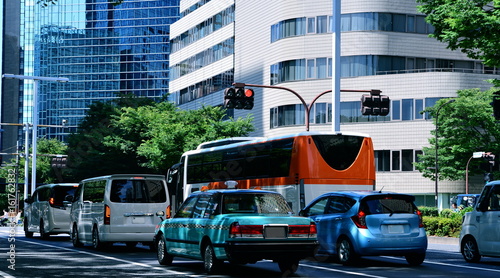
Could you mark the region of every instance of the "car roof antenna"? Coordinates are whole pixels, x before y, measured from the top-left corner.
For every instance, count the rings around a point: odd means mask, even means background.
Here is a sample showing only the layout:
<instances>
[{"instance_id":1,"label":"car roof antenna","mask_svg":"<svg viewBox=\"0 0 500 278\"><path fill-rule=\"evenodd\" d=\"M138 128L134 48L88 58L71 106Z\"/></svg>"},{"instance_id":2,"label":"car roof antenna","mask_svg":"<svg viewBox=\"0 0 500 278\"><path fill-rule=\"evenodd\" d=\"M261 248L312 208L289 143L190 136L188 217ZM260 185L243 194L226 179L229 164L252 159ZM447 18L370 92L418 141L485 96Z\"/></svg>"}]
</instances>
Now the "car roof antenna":
<instances>
[{"instance_id":1,"label":"car roof antenna","mask_svg":"<svg viewBox=\"0 0 500 278\"><path fill-rule=\"evenodd\" d=\"M383 186L379 191L379 193L382 193L382 191L385 186Z\"/></svg>"}]
</instances>

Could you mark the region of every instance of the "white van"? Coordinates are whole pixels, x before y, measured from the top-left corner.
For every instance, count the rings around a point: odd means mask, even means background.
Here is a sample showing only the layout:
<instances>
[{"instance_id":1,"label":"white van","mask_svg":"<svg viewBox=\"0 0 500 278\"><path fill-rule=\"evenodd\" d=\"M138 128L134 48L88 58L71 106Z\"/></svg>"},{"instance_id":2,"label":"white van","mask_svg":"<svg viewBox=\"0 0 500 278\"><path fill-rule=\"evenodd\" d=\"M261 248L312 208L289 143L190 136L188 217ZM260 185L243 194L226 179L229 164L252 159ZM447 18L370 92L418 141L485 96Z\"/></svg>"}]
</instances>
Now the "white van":
<instances>
[{"instance_id":1,"label":"white van","mask_svg":"<svg viewBox=\"0 0 500 278\"><path fill-rule=\"evenodd\" d=\"M498 232L500 225L500 181L493 181L486 184L483 189L478 201L475 206L473 212L467 212L464 217L460 237L460 249L464 259L468 262L478 262L482 256L500 257L500 232Z\"/></svg>"},{"instance_id":2,"label":"white van","mask_svg":"<svg viewBox=\"0 0 500 278\"><path fill-rule=\"evenodd\" d=\"M164 176L144 174L135 175L131 174L116 174L86 179L81 181L73 199L72 198L70 233L73 245L77 248L89 243L96 249L111 245L115 242L124 242L130 247L134 247L138 242L153 247L153 239L156 225L159 221L155 215L156 211L164 211L166 215L170 215L170 205L168 192Z\"/></svg>"},{"instance_id":3,"label":"white van","mask_svg":"<svg viewBox=\"0 0 500 278\"><path fill-rule=\"evenodd\" d=\"M25 236L29 238L33 237L34 232L40 233L41 238L47 238L52 234L69 233L70 213L70 208L63 202L68 195L72 196L78 187L78 183L61 183L59 184L49 184L38 187L30 197L25 200L24 216L24 228Z\"/></svg>"}]
</instances>

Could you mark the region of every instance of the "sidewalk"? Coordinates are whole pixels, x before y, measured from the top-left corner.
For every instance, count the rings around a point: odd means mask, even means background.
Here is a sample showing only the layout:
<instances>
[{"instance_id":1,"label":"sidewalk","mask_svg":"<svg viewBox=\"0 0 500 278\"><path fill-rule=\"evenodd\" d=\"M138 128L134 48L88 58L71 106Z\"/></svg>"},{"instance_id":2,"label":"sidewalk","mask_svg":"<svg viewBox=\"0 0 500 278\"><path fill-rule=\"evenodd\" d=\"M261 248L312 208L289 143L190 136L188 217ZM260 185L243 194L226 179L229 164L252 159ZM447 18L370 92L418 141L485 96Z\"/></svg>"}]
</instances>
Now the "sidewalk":
<instances>
[{"instance_id":1,"label":"sidewalk","mask_svg":"<svg viewBox=\"0 0 500 278\"><path fill-rule=\"evenodd\" d=\"M459 238L448 237L444 237L428 236L428 249L430 250L434 249L435 250L447 251L451 252L455 252L459 253L460 251L459 242Z\"/></svg>"}]
</instances>

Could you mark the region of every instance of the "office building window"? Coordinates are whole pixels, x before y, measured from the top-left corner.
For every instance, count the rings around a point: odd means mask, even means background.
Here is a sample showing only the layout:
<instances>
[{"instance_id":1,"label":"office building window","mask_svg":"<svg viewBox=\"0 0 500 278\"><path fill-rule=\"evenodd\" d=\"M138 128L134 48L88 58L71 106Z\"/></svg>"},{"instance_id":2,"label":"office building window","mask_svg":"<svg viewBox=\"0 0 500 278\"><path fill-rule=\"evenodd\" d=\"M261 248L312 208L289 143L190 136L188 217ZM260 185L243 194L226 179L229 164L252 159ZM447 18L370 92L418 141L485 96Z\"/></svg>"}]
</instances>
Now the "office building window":
<instances>
[{"instance_id":1,"label":"office building window","mask_svg":"<svg viewBox=\"0 0 500 278\"><path fill-rule=\"evenodd\" d=\"M392 166L391 170L393 171L397 171L401 170L401 153L398 149L398 151L392 151L392 156L391 163L392 161Z\"/></svg>"},{"instance_id":2,"label":"office building window","mask_svg":"<svg viewBox=\"0 0 500 278\"><path fill-rule=\"evenodd\" d=\"M376 171L383 172L392 170L390 168L390 151L388 150L375 150L374 154L375 154Z\"/></svg>"}]
</instances>

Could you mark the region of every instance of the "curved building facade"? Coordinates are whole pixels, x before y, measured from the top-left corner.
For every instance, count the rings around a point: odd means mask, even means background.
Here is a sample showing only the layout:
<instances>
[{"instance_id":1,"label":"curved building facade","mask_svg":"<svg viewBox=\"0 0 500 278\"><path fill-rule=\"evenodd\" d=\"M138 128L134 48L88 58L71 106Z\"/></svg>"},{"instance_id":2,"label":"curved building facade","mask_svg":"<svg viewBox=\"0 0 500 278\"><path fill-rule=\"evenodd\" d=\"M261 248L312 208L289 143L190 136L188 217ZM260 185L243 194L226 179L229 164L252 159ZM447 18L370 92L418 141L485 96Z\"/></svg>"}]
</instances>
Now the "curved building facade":
<instances>
[{"instance_id":1,"label":"curved building facade","mask_svg":"<svg viewBox=\"0 0 500 278\"><path fill-rule=\"evenodd\" d=\"M433 206L435 201L435 183L414 169L413 164L423 147L429 145L428 140L434 127L433 122L420 112L441 98L455 97L457 90L471 88L487 89L492 86L485 80L499 77L499 69L485 67L481 62L467 58L465 54L447 49L445 45L428 36L434 28L425 22L425 16L417 11L415 0L357 0L341 2L341 90L380 90L392 100L389 116L362 116L360 110L360 92L342 92L340 107L340 131L353 131L367 133L373 138L377 168L377 190L381 189L417 195L417 204ZM312 2L295 0L277 1L212 0L208 1L183 0L180 4L182 14L198 3L205 2L172 25L172 39L176 40L202 29L207 19L216 22L218 14L228 8L233 12L224 25L189 44L181 46L172 53L171 64L185 72L172 79L170 89L177 104L184 109L195 109L205 105L223 105L223 89L233 82L287 87L297 92L309 103L320 93L332 88L332 0L325 0ZM255 105L252 111L242 110L229 111L230 115L237 117L252 113L256 131L251 136L271 136L305 131L304 107L296 96L283 90L255 88ZM310 118L310 131L332 131L332 98L330 93L318 99L312 108ZM450 195L465 192L465 182L439 181L439 207L448 207ZM230 40L229 46L219 59L209 64L199 63L196 55ZM204 86L206 80L219 79L220 74L226 74L221 86ZM481 179L470 181L472 193L479 192L485 182Z\"/></svg>"}]
</instances>

